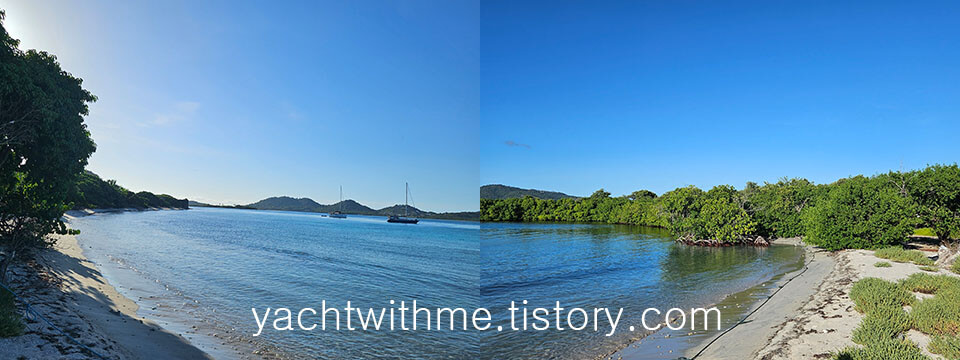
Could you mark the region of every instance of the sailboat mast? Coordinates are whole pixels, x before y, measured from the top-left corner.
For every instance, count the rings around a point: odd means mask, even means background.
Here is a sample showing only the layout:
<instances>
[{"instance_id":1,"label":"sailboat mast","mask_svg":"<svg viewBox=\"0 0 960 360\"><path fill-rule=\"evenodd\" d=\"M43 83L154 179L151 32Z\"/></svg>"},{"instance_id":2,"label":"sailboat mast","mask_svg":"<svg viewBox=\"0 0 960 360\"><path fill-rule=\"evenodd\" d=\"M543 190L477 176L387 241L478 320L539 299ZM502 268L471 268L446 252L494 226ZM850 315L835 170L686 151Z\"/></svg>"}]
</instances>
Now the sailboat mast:
<instances>
[{"instance_id":1,"label":"sailboat mast","mask_svg":"<svg viewBox=\"0 0 960 360\"><path fill-rule=\"evenodd\" d=\"M340 195L339 210L342 214L343 197L342 196L342 184L340 187Z\"/></svg>"},{"instance_id":2,"label":"sailboat mast","mask_svg":"<svg viewBox=\"0 0 960 360\"><path fill-rule=\"evenodd\" d=\"M408 183L405 182L405 201L404 214L405 218L407 216L408 202L409 187Z\"/></svg>"}]
</instances>

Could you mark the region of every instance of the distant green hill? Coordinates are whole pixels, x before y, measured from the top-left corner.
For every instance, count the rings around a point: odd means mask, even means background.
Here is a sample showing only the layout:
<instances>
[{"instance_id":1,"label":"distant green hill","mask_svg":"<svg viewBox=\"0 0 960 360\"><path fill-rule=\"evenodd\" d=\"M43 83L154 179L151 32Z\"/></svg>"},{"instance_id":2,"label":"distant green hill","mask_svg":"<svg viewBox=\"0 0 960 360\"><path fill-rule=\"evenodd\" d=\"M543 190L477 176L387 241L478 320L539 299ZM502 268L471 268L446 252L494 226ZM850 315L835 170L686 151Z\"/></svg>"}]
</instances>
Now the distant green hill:
<instances>
[{"instance_id":1,"label":"distant green hill","mask_svg":"<svg viewBox=\"0 0 960 360\"><path fill-rule=\"evenodd\" d=\"M185 199L177 199L172 196L164 194L155 194L145 191L135 193L120 186L113 180L104 180L94 173L86 170L80 177L70 197L74 209L134 208L138 209L153 208L188 208L189 201Z\"/></svg>"},{"instance_id":2,"label":"distant green hill","mask_svg":"<svg viewBox=\"0 0 960 360\"><path fill-rule=\"evenodd\" d=\"M377 214L377 211L371 208L361 204L353 200L350 199L342 201L343 205L341 209L340 202L329 205L322 205L315 211L329 213L336 211L342 211L343 213L373 215Z\"/></svg>"},{"instance_id":3,"label":"distant green hill","mask_svg":"<svg viewBox=\"0 0 960 360\"><path fill-rule=\"evenodd\" d=\"M532 189L526 189L497 184L480 186L480 198L497 200L513 198L522 198L526 196L530 196L536 198L550 200L555 200L567 198L579 198L559 192L547 191Z\"/></svg>"},{"instance_id":4,"label":"distant green hill","mask_svg":"<svg viewBox=\"0 0 960 360\"><path fill-rule=\"evenodd\" d=\"M330 213L339 210L346 214L371 215L387 216L404 214L404 205L396 205L379 209L370 208L353 200L343 200L342 211L339 203L327 205L320 204L309 198L294 198L285 196L267 198L242 207L263 210L273 210ZM460 220L479 220L479 212L464 212L438 213L421 210L409 205L407 209L407 214L412 217Z\"/></svg>"},{"instance_id":5,"label":"distant green hill","mask_svg":"<svg viewBox=\"0 0 960 360\"><path fill-rule=\"evenodd\" d=\"M308 198L294 198L286 196L282 196L278 197L270 197L245 206L256 209L266 210L304 211L317 212L322 205Z\"/></svg>"}]
</instances>

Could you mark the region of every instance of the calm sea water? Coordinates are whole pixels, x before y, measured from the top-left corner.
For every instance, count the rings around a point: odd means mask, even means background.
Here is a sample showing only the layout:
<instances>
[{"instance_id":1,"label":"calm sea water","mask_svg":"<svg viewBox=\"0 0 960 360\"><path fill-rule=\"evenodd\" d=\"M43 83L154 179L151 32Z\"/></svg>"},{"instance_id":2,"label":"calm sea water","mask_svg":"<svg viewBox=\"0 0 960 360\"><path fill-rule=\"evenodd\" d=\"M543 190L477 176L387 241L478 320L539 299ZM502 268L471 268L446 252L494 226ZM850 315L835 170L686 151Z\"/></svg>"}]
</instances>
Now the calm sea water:
<instances>
[{"instance_id":1,"label":"calm sea water","mask_svg":"<svg viewBox=\"0 0 960 360\"><path fill-rule=\"evenodd\" d=\"M484 333L485 358L531 358L590 359L605 355L631 344L643 336L638 332L622 331L632 325L642 330L640 319L644 309L652 307L665 311L674 307L709 306L718 303L728 295L755 287L787 271L795 270L802 264L802 250L793 246L706 248L679 245L662 229L631 226L578 224L522 224L484 223L482 227L480 292L484 303L491 307L498 306L504 309L496 318L501 319L500 326L509 327L509 314L505 309L511 301L528 300L528 306L552 308L557 300L565 307L593 308L598 307L625 308L616 335L606 337L604 331L533 331ZM677 358L683 347L695 344L683 344L671 354L655 350L644 352L643 358ZM722 315L737 320L743 311L723 309ZM655 323L656 319L648 319L649 324Z\"/></svg>"},{"instance_id":2,"label":"calm sea water","mask_svg":"<svg viewBox=\"0 0 960 360\"><path fill-rule=\"evenodd\" d=\"M360 307L390 307L389 300L418 300L418 305L478 307L476 286L479 266L478 225L467 222L423 220L417 225L389 224L381 217L350 216L346 219L321 218L318 214L206 208L196 208L184 211L155 211L94 215L72 220L71 226L82 231L78 238L87 256L101 266L106 277L126 295L141 304L141 312L186 335L194 342L204 342L203 331L188 335L196 319L204 319L203 325L229 331L247 341L257 330L251 307L320 308L322 300L342 308L347 300ZM276 346L287 355L299 358L468 358L477 356L478 333L441 331L328 331L265 332L256 342Z\"/></svg>"},{"instance_id":3,"label":"calm sea water","mask_svg":"<svg viewBox=\"0 0 960 360\"><path fill-rule=\"evenodd\" d=\"M205 333L226 333L237 339L276 347L289 356L304 358L547 358L570 359L594 358L626 346L640 336L622 329L639 324L642 309L714 305L726 295L755 286L791 269L795 269L802 252L794 247L746 248L694 248L677 245L662 230L627 226L571 224L496 224L424 220L418 225L387 224L382 217L353 216L340 220L307 213L197 208L186 211L153 211L97 215L74 219L70 225L81 230L80 241L87 256L98 264L111 283L140 304L142 315L159 320L162 325L189 338L216 357L231 357ZM258 331L250 307L320 307L320 299L342 307L347 300L362 307L390 307L388 301L417 299L421 305L469 308L486 307L494 313L493 327L510 328L508 308L510 301L528 301L530 307L552 307L557 300L564 306L625 308L618 333L611 337L589 331L413 331L311 331L267 332L255 339L249 335Z\"/></svg>"}]
</instances>

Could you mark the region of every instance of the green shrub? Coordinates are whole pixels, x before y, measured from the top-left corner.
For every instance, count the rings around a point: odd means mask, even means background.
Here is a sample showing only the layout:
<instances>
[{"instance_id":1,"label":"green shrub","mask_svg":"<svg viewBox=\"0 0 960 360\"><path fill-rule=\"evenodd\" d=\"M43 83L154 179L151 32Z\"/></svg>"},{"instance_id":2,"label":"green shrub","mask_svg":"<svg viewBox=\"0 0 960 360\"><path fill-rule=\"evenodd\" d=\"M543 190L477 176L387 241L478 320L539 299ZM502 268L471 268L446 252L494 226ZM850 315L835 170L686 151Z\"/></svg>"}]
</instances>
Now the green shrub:
<instances>
[{"instance_id":1,"label":"green shrub","mask_svg":"<svg viewBox=\"0 0 960 360\"><path fill-rule=\"evenodd\" d=\"M930 358L925 356L917 345L907 340L888 340L879 342L871 343L863 348L851 347L842 350L838 353L834 355L833 359L844 360L888 360L892 359L903 360L925 360Z\"/></svg>"},{"instance_id":2,"label":"green shrub","mask_svg":"<svg viewBox=\"0 0 960 360\"><path fill-rule=\"evenodd\" d=\"M867 315L853 333L853 342L863 345L867 345L878 342L896 339L900 338L903 333L912 327L911 318L902 307L892 307L879 307Z\"/></svg>"},{"instance_id":3,"label":"green shrub","mask_svg":"<svg viewBox=\"0 0 960 360\"><path fill-rule=\"evenodd\" d=\"M931 272L939 272L939 268L938 268L934 266L920 266L919 268L924 271Z\"/></svg>"},{"instance_id":4,"label":"green shrub","mask_svg":"<svg viewBox=\"0 0 960 360\"><path fill-rule=\"evenodd\" d=\"M903 263L910 262L920 265L925 265L930 266L936 263L921 252L916 250L907 250L897 246L880 249L875 251L874 255L881 258Z\"/></svg>"},{"instance_id":5,"label":"green shrub","mask_svg":"<svg viewBox=\"0 0 960 360\"><path fill-rule=\"evenodd\" d=\"M888 268L892 266L889 262L882 261L874 263L874 266L880 268Z\"/></svg>"},{"instance_id":6,"label":"green shrub","mask_svg":"<svg viewBox=\"0 0 960 360\"><path fill-rule=\"evenodd\" d=\"M938 335L933 337L928 347L932 353L941 355L948 359L960 359L960 340L957 336L943 335Z\"/></svg>"},{"instance_id":7,"label":"green shrub","mask_svg":"<svg viewBox=\"0 0 960 360\"><path fill-rule=\"evenodd\" d=\"M922 170L912 172L905 178L909 179L907 185L911 197L917 205L917 212L924 226L929 227L940 240L945 241L953 234L960 232L960 167L954 165L932 165Z\"/></svg>"},{"instance_id":8,"label":"green shrub","mask_svg":"<svg viewBox=\"0 0 960 360\"><path fill-rule=\"evenodd\" d=\"M24 330L24 326L19 312L16 306L13 295L5 290L0 290L0 337L9 337L18 336L22 334Z\"/></svg>"},{"instance_id":9,"label":"green shrub","mask_svg":"<svg viewBox=\"0 0 960 360\"><path fill-rule=\"evenodd\" d=\"M960 289L952 287L938 291L936 295L932 298L926 299L916 304L911 312L916 329L926 334L937 335L949 334L956 335L960 332Z\"/></svg>"},{"instance_id":10,"label":"green shrub","mask_svg":"<svg viewBox=\"0 0 960 360\"><path fill-rule=\"evenodd\" d=\"M959 259L955 261L954 262L951 267L951 271L952 271L955 273L960 274L960 259Z\"/></svg>"},{"instance_id":11,"label":"green shrub","mask_svg":"<svg viewBox=\"0 0 960 360\"><path fill-rule=\"evenodd\" d=\"M851 178L842 179L831 186L826 196L808 211L804 213L804 223L808 242L830 250L838 250L848 248L864 248L873 249L901 243L915 229L917 221L912 204L906 197L902 196L886 181L859 176Z\"/></svg>"},{"instance_id":12,"label":"green shrub","mask_svg":"<svg viewBox=\"0 0 960 360\"><path fill-rule=\"evenodd\" d=\"M748 203L749 211L757 225L757 234L769 237L789 237L802 236L804 232L801 216L802 211L813 205L811 199L815 196L816 186L807 180L798 178L790 179L785 178L775 183L766 183L762 186L749 182L742 192Z\"/></svg>"},{"instance_id":13,"label":"green shrub","mask_svg":"<svg viewBox=\"0 0 960 360\"><path fill-rule=\"evenodd\" d=\"M911 305L916 301L916 297L902 286L895 283L876 278L865 278L856 282L850 292L850 298L855 302L857 311L868 314L881 307L886 307L901 308L905 305Z\"/></svg>"},{"instance_id":14,"label":"green shrub","mask_svg":"<svg viewBox=\"0 0 960 360\"><path fill-rule=\"evenodd\" d=\"M901 280L901 284L908 290L918 292L929 294L934 294L939 292L943 289L950 287L956 287L960 286L960 278L944 275L934 275L923 273L916 273L909 276L908 278Z\"/></svg>"}]
</instances>

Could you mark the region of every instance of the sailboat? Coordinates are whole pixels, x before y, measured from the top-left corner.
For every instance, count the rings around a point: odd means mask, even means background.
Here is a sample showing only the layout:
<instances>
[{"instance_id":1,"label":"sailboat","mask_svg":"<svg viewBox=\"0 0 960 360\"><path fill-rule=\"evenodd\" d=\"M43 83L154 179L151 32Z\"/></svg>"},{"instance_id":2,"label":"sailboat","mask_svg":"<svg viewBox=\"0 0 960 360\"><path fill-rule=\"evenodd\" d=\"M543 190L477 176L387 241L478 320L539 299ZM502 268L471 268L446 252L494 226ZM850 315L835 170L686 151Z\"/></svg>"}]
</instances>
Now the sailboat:
<instances>
[{"instance_id":1,"label":"sailboat","mask_svg":"<svg viewBox=\"0 0 960 360\"><path fill-rule=\"evenodd\" d=\"M405 183L405 197L404 214L403 216L393 215L390 216L387 221L391 223L417 224L419 220L415 218L411 218L407 217L407 212L409 207L408 203L409 197L409 187L408 183Z\"/></svg>"},{"instance_id":2,"label":"sailboat","mask_svg":"<svg viewBox=\"0 0 960 360\"><path fill-rule=\"evenodd\" d=\"M341 185L340 187L340 202L338 203L339 207L338 210L333 212L334 213L329 214L329 217L334 218L346 219L346 215L342 213L343 202L342 187Z\"/></svg>"}]
</instances>

